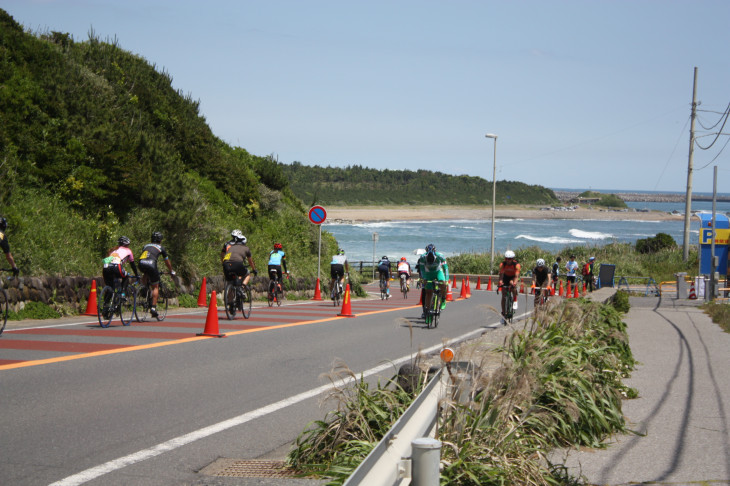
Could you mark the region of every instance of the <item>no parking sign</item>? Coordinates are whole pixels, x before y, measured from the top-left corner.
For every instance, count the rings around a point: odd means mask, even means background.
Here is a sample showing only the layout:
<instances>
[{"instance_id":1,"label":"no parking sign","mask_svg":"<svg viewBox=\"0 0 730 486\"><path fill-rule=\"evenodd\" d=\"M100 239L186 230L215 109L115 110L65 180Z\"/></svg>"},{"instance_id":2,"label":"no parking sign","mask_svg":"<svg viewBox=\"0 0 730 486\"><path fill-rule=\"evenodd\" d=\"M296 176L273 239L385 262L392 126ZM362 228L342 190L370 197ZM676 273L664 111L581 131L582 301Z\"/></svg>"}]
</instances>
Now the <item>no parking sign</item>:
<instances>
[{"instance_id":1,"label":"no parking sign","mask_svg":"<svg viewBox=\"0 0 730 486\"><path fill-rule=\"evenodd\" d=\"M323 223L326 219L326 210L321 206L313 206L309 211L309 220L313 223L318 225Z\"/></svg>"}]
</instances>

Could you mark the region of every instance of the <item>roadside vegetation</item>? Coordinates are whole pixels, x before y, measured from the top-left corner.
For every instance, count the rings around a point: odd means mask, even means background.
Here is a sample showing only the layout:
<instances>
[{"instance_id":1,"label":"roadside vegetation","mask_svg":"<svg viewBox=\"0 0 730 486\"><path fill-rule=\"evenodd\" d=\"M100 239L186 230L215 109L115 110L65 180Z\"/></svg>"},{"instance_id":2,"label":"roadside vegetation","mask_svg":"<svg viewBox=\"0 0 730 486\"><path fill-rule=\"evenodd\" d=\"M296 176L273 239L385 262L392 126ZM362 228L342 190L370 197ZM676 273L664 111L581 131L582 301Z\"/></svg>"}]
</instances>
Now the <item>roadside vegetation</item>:
<instances>
[{"instance_id":1,"label":"roadside vegetation","mask_svg":"<svg viewBox=\"0 0 730 486\"><path fill-rule=\"evenodd\" d=\"M621 314L613 306L581 301L564 301L526 323L525 329L513 333L496 353L502 362L496 371L473 357L472 400L465 403L447 399L441 406L437 438L443 442L441 485L495 485L514 484L547 485L583 484L580 478L571 477L561 465L549 463L549 453L557 448L582 446L600 448L611 434L628 432L621 411L622 399L636 397L636 392L622 383L635 366ZM372 388L362 379L352 386L335 388L333 395L338 407L322 420L310 424L300 436L288 459L290 466L304 474L332 478L330 485L341 484L372 449L420 391L418 386L412 391L396 378ZM356 378L343 364L336 369L335 378L345 375Z\"/></svg>"},{"instance_id":2,"label":"roadside vegetation","mask_svg":"<svg viewBox=\"0 0 730 486\"><path fill-rule=\"evenodd\" d=\"M599 198L598 202L591 204L594 206L606 207L611 208L628 208L627 204L621 198L614 194L609 194L592 191L586 191L582 193L577 197L590 198Z\"/></svg>"},{"instance_id":3,"label":"roadside vegetation","mask_svg":"<svg viewBox=\"0 0 730 486\"><path fill-rule=\"evenodd\" d=\"M711 302L703 305L703 310L711 317L713 322L719 325L725 332L730 333L730 306L726 303Z\"/></svg>"}]
</instances>

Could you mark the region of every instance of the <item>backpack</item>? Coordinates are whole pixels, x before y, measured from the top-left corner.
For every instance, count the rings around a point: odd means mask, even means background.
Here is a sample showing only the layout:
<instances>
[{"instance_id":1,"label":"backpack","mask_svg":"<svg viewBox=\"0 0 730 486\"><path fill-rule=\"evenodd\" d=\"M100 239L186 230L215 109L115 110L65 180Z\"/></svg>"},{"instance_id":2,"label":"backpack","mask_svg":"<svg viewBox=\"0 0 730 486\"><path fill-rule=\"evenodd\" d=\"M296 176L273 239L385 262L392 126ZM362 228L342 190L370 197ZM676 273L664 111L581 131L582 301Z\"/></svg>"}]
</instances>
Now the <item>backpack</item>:
<instances>
[{"instance_id":1,"label":"backpack","mask_svg":"<svg viewBox=\"0 0 730 486\"><path fill-rule=\"evenodd\" d=\"M585 263L582 270L582 275L589 275L590 273L590 263Z\"/></svg>"}]
</instances>

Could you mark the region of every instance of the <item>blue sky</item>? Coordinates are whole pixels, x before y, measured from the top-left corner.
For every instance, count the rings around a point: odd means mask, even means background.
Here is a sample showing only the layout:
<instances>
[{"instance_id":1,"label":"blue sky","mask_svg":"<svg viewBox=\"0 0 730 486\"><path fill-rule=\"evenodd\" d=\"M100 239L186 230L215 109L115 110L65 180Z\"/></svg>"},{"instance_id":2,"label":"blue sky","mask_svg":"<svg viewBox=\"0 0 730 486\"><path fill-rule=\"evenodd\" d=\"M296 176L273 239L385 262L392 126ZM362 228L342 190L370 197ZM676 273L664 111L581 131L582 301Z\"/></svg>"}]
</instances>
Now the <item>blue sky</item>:
<instances>
[{"instance_id":1,"label":"blue sky","mask_svg":"<svg viewBox=\"0 0 730 486\"><path fill-rule=\"evenodd\" d=\"M340 166L355 164L381 169L425 169L492 178L494 145L484 134L497 133L497 180L514 180L556 188L682 191L686 190L693 69L698 67L699 120L709 127L715 124L730 102L730 64L728 60L730 4L727 0L505 1L320 1L64 0L0 0L0 5L28 30L69 32L77 42L87 40L92 29L101 40L116 38L122 48L135 53L172 75L174 87L200 101L201 112L218 138L258 155L274 155L280 162ZM694 191L711 193L713 165L718 165L718 192L730 193L730 145L721 152L730 137L721 136L710 150L694 149ZM715 137L707 135L698 140L706 147ZM698 136L718 131L704 131L697 124Z\"/></svg>"}]
</instances>

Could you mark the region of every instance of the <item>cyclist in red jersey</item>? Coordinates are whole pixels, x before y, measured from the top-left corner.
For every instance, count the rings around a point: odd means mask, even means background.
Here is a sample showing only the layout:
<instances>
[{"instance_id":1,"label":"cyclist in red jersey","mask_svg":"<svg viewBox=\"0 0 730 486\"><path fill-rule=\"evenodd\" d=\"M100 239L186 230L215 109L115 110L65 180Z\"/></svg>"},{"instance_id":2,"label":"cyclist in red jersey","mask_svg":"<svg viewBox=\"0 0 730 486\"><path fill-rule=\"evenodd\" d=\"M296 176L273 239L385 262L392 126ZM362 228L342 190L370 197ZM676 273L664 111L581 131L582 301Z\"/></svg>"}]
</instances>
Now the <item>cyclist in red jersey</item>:
<instances>
[{"instance_id":1,"label":"cyclist in red jersey","mask_svg":"<svg viewBox=\"0 0 730 486\"><path fill-rule=\"evenodd\" d=\"M513 301L516 297L518 291L517 287L517 283L519 280L521 265L516 261L514 252L510 250L505 252L505 260L500 264L499 271L499 278L500 284L503 288L503 292L512 285ZM502 323L506 322L504 318L505 312L505 302L502 298Z\"/></svg>"}]
</instances>

